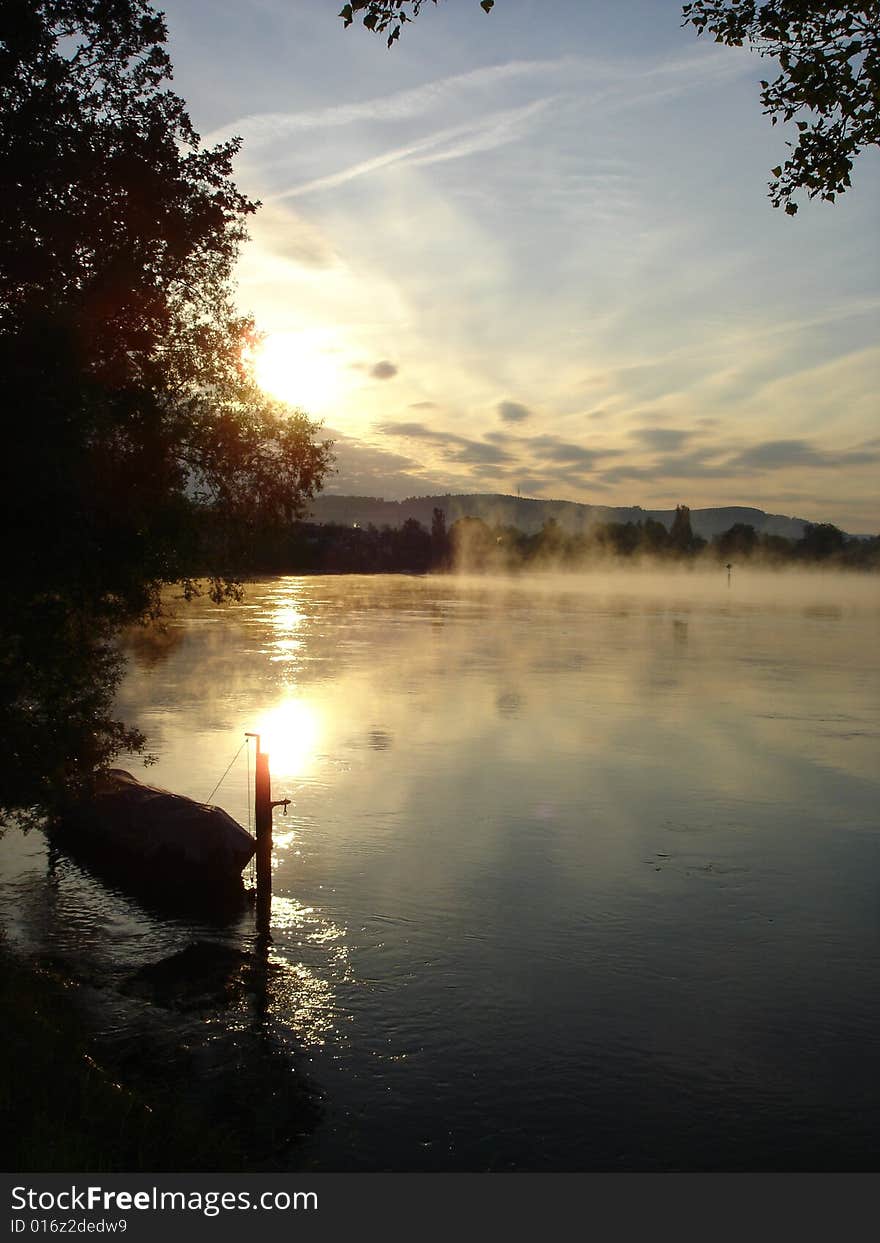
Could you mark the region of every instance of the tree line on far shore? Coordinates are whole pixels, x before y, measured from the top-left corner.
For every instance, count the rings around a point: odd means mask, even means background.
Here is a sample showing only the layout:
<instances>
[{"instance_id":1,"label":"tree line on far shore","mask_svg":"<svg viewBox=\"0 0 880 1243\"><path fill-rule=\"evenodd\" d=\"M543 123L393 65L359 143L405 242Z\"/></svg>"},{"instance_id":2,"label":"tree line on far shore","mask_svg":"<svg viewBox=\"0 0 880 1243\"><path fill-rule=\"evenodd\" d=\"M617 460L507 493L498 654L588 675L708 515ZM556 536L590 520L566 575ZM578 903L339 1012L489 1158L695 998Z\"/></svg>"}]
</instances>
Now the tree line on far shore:
<instances>
[{"instance_id":1,"label":"tree line on far shore","mask_svg":"<svg viewBox=\"0 0 880 1243\"><path fill-rule=\"evenodd\" d=\"M444 511L435 507L431 530L412 517L399 527L298 522L290 525L242 529L234 546L227 543L223 551L231 574L244 575L267 573L414 573L462 571L478 573L513 573L532 570L574 570L608 562L625 565L654 560L660 564L687 563L704 566L748 563L775 566L820 566L867 571L880 569L880 537L852 538L831 523L808 524L799 540L759 531L751 524L739 523L707 540L693 533L688 506L679 505L669 528L657 520L599 523L580 534L570 534L554 519L549 519L537 532L528 533L509 525L491 525L476 517L463 517L447 528Z\"/></svg>"}]
</instances>

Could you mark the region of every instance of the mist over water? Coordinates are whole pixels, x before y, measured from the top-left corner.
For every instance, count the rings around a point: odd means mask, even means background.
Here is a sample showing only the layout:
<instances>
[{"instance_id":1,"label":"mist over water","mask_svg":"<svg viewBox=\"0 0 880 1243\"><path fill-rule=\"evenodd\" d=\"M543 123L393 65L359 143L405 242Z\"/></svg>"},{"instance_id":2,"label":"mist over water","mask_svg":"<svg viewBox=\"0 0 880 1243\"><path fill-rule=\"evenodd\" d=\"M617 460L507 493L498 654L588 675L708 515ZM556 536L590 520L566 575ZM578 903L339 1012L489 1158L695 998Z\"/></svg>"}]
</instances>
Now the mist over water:
<instances>
[{"instance_id":1,"label":"mist over water","mask_svg":"<svg viewBox=\"0 0 880 1243\"><path fill-rule=\"evenodd\" d=\"M269 1021L298 1068L324 1091L323 1121L282 1159L295 1169L870 1168L880 1131L878 967L880 596L876 577L788 572L674 572L665 568L524 579L364 577L278 579L252 585L240 606L181 605L166 634L136 634L119 712L144 729L160 759L146 779L204 800L248 730L259 730L271 757L274 797L294 800L286 819L277 811L273 960L280 966L269 1000ZM108 983L207 932L183 922L170 927L61 865L52 884L70 919L40 918L45 862L32 836L19 866L12 934L20 943L87 961ZM247 769L239 762L214 799L248 824ZM253 933L246 918L219 937L245 944Z\"/></svg>"}]
</instances>

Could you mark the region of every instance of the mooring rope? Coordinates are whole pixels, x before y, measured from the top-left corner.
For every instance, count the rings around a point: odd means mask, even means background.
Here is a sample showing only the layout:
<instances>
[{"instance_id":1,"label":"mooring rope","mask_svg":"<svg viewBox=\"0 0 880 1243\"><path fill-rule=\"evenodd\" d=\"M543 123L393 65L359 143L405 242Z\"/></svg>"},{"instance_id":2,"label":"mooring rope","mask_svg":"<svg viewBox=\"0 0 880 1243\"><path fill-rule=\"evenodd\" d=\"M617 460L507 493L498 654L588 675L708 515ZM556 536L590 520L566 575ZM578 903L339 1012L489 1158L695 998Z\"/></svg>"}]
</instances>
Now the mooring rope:
<instances>
[{"instance_id":1,"label":"mooring rope","mask_svg":"<svg viewBox=\"0 0 880 1243\"><path fill-rule=\"evenodd\" d=\"M249 743L246 737L244 741L238 749L222 775L204 803L209 803L220 786L225 779L239 755L241 751Z\"/></svg>"}]
</instances>

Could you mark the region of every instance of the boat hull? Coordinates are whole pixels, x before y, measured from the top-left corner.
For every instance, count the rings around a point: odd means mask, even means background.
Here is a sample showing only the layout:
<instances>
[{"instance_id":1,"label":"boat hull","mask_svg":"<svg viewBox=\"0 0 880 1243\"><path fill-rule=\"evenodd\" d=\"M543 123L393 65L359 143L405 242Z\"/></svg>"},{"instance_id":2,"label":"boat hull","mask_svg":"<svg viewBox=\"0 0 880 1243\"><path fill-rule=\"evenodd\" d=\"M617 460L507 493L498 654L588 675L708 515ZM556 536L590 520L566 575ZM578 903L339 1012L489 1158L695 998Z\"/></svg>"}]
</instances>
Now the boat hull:
<instances>
[{"instance_id":1,"label":"boat hull","mask_svg":"<svg viewBox=\"0 0 880 1243\"><path fill-rule=\"evenodd\" d=\"M255 839L222 809L138 781L131 773L113 768L99 778L89 797L81 800L65 814L56 834L57 843L83 855L88 861L154 887L208 894L242 889L241 873L255 853Z\"/></svg>"}]
</instances>

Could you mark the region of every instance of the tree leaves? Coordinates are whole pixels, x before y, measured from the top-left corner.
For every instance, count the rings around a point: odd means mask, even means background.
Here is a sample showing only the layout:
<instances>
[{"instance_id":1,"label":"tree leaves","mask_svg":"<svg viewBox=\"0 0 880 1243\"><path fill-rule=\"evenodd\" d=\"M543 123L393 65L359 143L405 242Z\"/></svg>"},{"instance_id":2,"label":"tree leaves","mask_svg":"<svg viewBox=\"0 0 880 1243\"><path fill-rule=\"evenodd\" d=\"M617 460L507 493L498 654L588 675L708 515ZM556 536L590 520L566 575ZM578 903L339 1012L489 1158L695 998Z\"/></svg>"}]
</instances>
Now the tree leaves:
<instances>
[{"instance_id":1,"label":"tree leaves","mask_svg":"<svg viewBox=\"0 0 880 1243\"><path fill-rule=\"evenodd\" d=\"M399 39L402 25L415 19L421 11L426 0L353 0L353 3L345 4L338 15L346 28L353 23L356 14L366 10L362 23L366 28L375 33L384 33L394 21L396 23L387 39L389 49L395 41ZM480 7L488 14L494 8L495 0L479 0ZM435 6L439 0L430 0Z\"/></svg>"},{"instance_id":2,"label":"tree leaves","mask_svg":"<svg viewBox=\"0 0 880 1243\"><path fill-rule=\"evenodd\" d=\"M696 0L683 6L683 25L693 25L699 35L708 30L718 41L734 47L747 43L762 56L776 58L782 72L773 80L761 79L761 102L772 123L795 120L798 137L786 162L772 170L771 203L793 216L799 210L795 197L799 192L831 202L851 185L851 173L856 156L867 147L880 144L880 2L873 0L859 4L833 4L825 0ZM797 119L804 111L813 114L810 120Z\"/></svg>"}]
</instances>

